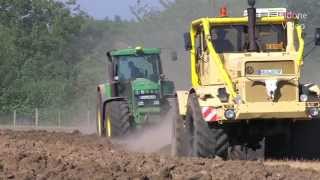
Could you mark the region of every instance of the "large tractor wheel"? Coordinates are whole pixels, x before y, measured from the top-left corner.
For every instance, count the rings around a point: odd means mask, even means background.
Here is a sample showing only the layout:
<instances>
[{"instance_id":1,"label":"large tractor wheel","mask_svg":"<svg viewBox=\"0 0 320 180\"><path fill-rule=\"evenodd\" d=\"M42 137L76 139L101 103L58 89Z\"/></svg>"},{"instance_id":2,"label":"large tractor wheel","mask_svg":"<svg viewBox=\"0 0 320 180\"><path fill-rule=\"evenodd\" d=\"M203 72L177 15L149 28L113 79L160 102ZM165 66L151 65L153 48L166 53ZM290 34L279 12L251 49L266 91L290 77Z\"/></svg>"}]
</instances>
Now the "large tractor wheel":
<instances>
[{"instance_id":1,"label":"large tractor wheel","mask_svg":"<svg viewBox=\"0 0 320 180\"><path fill-rule=\"evenodd\" d=\"M172 117L172 131L171 138L172 136L171 145L171 152L172 156L179 156L177 157L185 156L187 155L186 150L186 139L184 125L184 121L180 115L179 113L179 109L178 104L176 99L173 99L171 105L172 103L171 111L173 112Z\"/></svg>"},{"instance_id":2,"label":"large tractor wheel","mask_svg":"<svg viewBox=\"0 0 320 180\"><path fill-rule=\"evenodd\" d=\"M311 160L320 159L320 144L318 138L319 140L320 132L319 133L320 125L320 119L312 119L314 120L305 121L301 120L294 123L292 130L292 158L299 159Z\"/></svg>"},{"instance_id":3,"label":"large tractor wheel","mask_svg":"<svg viewBox=\"0 0 320 180\"><path fill-rule=\"evenodd\" d=\"M227 159L229 144L229 139L227 134L223 126L215 123L208 123L203 120L201 112L200 107L195 94L191 94L189 98L187 107L186 124L189 138L189 147L191 150L189 155L200 157L206 157L210 158L219 157L225 159Z\"/></svg>"},{"instance_id":4,"label":"large tractor wheel","mask_svg":"<svg viewBox=\"0 0 320 180\"><path fill-rule=\"evenodd\" d=\"M117 101L112 101L107 104L105 111L105 123L104 123L106 131L106 135L109 137L122 137L128 134L129 131L131 127L130 120L131 119L129 109L128 103L124 100L121 100Z\"/></svg>"},{"instance_id":5,"label":"large tractor wheel","mask_svg":"<svg viewBox=\"0 0 320 180\"><path fill-rule=\"evenodd\" d=\"M105 137L106 135L106 130L105 126L103 122L103 111L102 98L100 93L97 94L97 99L96 116L96 120L97 134L98 136Z\"/></svg>"}]
</instances>

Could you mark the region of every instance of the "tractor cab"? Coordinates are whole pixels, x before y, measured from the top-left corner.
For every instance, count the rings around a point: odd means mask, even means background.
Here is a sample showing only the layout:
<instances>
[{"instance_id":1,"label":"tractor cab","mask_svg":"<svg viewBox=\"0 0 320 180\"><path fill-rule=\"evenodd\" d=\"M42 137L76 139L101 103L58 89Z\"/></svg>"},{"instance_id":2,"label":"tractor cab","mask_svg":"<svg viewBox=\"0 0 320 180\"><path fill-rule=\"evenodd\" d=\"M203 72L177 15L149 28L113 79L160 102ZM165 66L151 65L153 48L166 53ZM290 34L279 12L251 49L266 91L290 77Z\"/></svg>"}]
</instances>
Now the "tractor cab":
<instances>
[{"instance_id":1,"label":"tractor cab","mask_svg":"<svg viewBox=\"0 0 320 180\"><path fill-rule=\"evenodd\" d=\"M160 63L160 59L159 54L143 54L139 55L121 56L115 57L116 61L116 67L115 77L120 81L127 81L134 80L140 78L146 79L150 80L154 82L158 82L160 79L161 70Z\"/></svg>"},{"instance_id":2,"label":"tractor cab","mask_svg":"<svg viewBox=\"0 0 320 180\"><path fill-rule=\"evenodd\" d=\"M145 48L138 47L130 49L124 49L110 52L108 56L110 62L109 69L111 80L115 85L116 91L116 96L123 96L127 97L132 95L130 94L151 94L155 95L160 96L160 87L162 75L162 69L160 59L160 49L154 48Z\"/></svg>"}]
</instances>

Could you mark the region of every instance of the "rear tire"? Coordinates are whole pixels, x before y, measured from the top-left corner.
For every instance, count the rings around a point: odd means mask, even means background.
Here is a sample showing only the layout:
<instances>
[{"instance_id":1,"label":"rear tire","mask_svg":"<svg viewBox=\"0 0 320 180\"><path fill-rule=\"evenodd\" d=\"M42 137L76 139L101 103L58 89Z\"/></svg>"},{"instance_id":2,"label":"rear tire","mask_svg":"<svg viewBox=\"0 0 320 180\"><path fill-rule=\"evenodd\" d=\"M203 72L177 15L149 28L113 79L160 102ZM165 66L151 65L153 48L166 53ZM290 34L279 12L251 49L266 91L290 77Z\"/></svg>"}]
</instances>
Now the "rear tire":
<instances>
[{"instance_id":1,"label":"rear tire","mask_svg":"<svg viewBox=\"0 0 320 180\"><path fill-rule=\"evenodd\" d=\"M128 134L131 127L130 121L131 117L130 115L128 103L124 100L120 100L118 101L112 101L107 104L105 112L106 112L105 119L105 123L106 135L109 137L115 138L119 138L127 135Z\"/></svg>"}]
</instances>

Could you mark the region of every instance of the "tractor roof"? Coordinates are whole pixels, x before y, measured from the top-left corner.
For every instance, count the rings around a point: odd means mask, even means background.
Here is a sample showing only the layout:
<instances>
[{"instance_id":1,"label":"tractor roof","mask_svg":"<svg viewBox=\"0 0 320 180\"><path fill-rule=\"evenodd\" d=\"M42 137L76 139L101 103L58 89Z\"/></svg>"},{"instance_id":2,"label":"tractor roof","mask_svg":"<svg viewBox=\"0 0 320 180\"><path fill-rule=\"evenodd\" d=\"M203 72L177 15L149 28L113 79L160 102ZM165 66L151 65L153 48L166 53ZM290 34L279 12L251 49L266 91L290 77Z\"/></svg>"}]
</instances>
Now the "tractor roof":
<instances>
[{"instance_id":1,"label":"tractor roof","mask_svg":"<svg viewBox=\"0 0 320 180\"><path fill-rule=\"evenodd\" d=\"M111 54L113 56L120 56L137 55L138 53L147 54L160 54L161 50L160 48L147 48L138 47L134 48L130 48L117 50L112 51Z\"/></svg>"},{"instance_id":2,"label":"tractor roof","mask_svg":"<svg viewBox=\"0 0 320 180\"><path fill-rule=\"evenodd\" d=\"M214 18L201 18L197 19L192 22L192 25L199 25L203 23L203 22L207 22L210 24L222 25L235 24L247 24L248 22L248 17L216 17ZM292 21L297 19L286 19L286 18L282 16L278 16L276 17L263 17L257 18L257 23L260 24L282 24L286 22L291 20Z\"/></svg>"},{"instance_id":3,"label":"tractor roof","mask_svg":"<svg viewBox=\"0 0 320 180\"><path fill-rule=\"evenodd\" d=\"M257 22L259 24L282 24L287 22L288 21L294 21L298 20L298 18L288 13L286 8L258 8L257 10L256 8ZM225 14L227 14L226 9L222 9L224 13L220 16L211 18L201 18L193 21L191 25L198 25L204 22L206 22L210 24L222 25L239 24L247 24L248 22L248 14L247 10L245 10L242 17L229 17Z\"/></svg>"}]
</instances>

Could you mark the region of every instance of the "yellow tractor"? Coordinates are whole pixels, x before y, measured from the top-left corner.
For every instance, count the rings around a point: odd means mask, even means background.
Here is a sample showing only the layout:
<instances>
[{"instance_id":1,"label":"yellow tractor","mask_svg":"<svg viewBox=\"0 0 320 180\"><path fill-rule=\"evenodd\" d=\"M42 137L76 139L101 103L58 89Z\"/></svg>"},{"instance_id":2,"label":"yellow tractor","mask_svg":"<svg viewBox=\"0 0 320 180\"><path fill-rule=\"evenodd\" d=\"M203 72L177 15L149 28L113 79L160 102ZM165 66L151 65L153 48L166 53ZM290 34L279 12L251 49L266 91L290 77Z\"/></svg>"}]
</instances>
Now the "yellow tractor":
<instances>
[{"instance_id":1,"label":"yellow tractor","mask_svg":"<svg viewBox=\"0 0 320 180\"><path fill-rule=\"evenodd\" d=\"M246 160L263 159L267 157L288 157L294 154L295 146L299 146L295 142L297 126L303 125L303 123L318 122L320 102L319 95L319 86L312 84L300 84L301 68L303 64L304 46L303 29L297 18L286 18L287 10L282 8L256 9L254 0L249 0L249 7L241 17L228 17L226 8L221 8L219 17L209 18L201 18L193 21L190 28L190 32L184 34L185 50L190 51L191 63L191 72L192 88L187 91L176 91L177 110L173 120L172 145L172 154L176 156L188 156L230 159L241 159ZM320 41L320 34L318 28L316 32L315 44L318 45Z\"/></svg>"}]
</instances>

